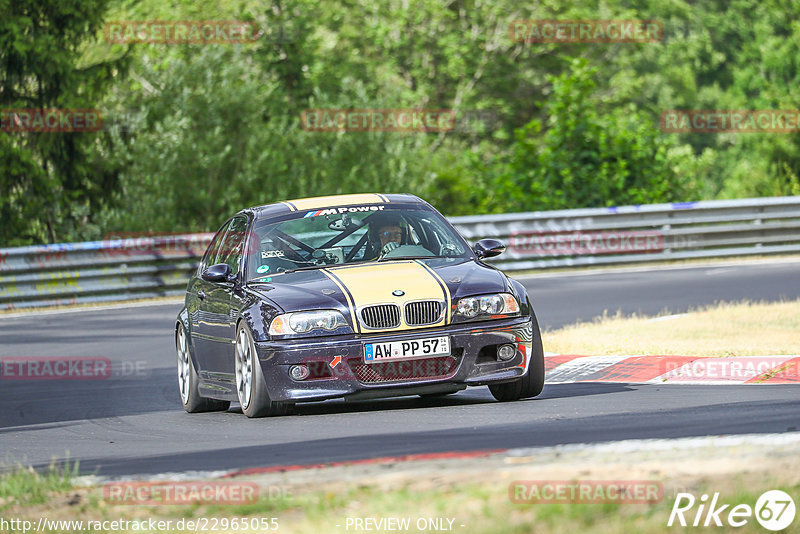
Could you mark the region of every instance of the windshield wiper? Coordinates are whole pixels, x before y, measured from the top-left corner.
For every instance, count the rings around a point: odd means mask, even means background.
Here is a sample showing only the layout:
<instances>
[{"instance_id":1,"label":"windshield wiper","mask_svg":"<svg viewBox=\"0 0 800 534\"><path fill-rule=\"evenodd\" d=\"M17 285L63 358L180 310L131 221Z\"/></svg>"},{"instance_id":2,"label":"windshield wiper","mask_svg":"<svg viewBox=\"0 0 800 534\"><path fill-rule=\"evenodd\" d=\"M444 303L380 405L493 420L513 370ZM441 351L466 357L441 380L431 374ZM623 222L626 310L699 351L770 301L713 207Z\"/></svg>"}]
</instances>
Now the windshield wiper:
<instances>
[{"instance_id":1,"label":"windshield wiper","mask_svg":"<svg viewBox=\"0 0 800 534\"><path fill-rule=\"evenodd\" d=\"M450 256L430 255L432 256L402 256L384 257L377 260L379 262L399 260L415 260L420 259L420 260L436 258L443 258L454 257Z\"/></svg>"},{"instance_id":2,"label":"windshield wiper","mask_svg":"<svg viewBox=\"0 0 800 534\"><path fill-rule=\"evenodd\" d=\"M310 270L321 269L329 266L327 265L311 265L280 271L278 271L260 276L257 278L249 280L249 283L270 283L263 280L266 278L270 278L274 276L283 274L288 273L292 273L297 271Z\"/></svg>"}]
</instances>

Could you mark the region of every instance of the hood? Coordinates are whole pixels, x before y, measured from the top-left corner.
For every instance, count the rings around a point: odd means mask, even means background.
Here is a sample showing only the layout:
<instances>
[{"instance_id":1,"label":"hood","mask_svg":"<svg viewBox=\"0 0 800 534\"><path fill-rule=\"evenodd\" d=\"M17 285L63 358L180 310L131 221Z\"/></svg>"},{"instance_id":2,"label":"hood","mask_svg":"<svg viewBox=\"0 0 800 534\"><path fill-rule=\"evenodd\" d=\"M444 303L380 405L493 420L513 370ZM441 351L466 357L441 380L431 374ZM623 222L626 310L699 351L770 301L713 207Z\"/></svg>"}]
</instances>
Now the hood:
<instances>
[{"instance_id":1,"label":"hood","mask_svg":"<svg viewBox=\"0 0 800 534\"><path fill-rule=\"evenodd\" d=\"M438 323L424 325L425 328L449 324L452 305L461 297L509 290L508 281L505 275L495 269L474 261L454 258L434 258L426 260L402 260L387 262L333 266L323 269L280 274L273 277L269 283L252 284L249 288L285 312L290 312L314 309L337 309L355 325L357 332L376 331L363 328L357 318L363 308L376 305L397 304L402 310L407 303L417 301L444 301L446 310ZM421 326L409 326L403 319L398 327L381 330L389 331L419 328Z\"/></svg>"}]
</instances>

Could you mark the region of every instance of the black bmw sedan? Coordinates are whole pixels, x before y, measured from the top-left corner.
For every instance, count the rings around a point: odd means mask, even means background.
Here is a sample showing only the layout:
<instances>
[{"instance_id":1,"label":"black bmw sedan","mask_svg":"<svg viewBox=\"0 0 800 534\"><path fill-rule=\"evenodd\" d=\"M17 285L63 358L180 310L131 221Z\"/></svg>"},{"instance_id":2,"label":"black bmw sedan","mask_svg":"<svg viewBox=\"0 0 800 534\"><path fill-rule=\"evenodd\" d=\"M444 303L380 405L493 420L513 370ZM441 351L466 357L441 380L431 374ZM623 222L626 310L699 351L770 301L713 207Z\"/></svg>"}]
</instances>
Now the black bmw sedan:
<instances>
[{"instance_id":1,"label":"black bmw sedan","mask_svg":"<svg viewBox=\"0 0 800 534\"><path fill-rule=\"evenodd\" d=\"M524 286L482 260L504 252L504 244L494 239L480 240L472 248L434 207L414 196L402 194L358 194L295 200L242 210L226 221L213 238L188 286L184 305L175 324L179 389L184 408L189 412L224 410L235 400L249 418L284 414L295 403L345 397L352 400L411 395L431 396L451 394L470 386L488 385L494 398L505 401L537 396L544 385L544 358L538 325Z\"/></svg>"}]
</instances>

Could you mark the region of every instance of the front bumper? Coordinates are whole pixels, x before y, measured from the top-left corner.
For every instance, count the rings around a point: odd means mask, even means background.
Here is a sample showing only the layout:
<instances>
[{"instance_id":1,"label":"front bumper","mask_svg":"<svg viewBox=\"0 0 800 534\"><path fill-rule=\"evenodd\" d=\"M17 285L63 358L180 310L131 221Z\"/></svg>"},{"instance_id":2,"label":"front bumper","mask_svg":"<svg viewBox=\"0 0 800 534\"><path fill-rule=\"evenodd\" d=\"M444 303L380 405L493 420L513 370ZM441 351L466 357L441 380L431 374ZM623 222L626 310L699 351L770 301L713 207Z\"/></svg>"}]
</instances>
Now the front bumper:
<instances>
[{"instance_id":1,"label":"front bumper","mask_svg":"<svg viewBox=\"0 0 800 534\"><path fill-rule=\"evenodd\" d=\"M504 382L520 378L527 370L531 358L532 327L530 317L452 325L442 327L381 334L336 336L262 342L256 343L256 348L269 395L271 400L297 402L322 400L341 397L353 399L456 391L467 386ZM414 340L441 336L450 336L451 356L403 360L368 364L364 362L364 343ZM298 382L289 376L290 366L304 364L311 370L311 377ZM515 356L509 361L499 361L496 357L498 345L513 344L517 348Z\"/></svg>"}]
</instances>

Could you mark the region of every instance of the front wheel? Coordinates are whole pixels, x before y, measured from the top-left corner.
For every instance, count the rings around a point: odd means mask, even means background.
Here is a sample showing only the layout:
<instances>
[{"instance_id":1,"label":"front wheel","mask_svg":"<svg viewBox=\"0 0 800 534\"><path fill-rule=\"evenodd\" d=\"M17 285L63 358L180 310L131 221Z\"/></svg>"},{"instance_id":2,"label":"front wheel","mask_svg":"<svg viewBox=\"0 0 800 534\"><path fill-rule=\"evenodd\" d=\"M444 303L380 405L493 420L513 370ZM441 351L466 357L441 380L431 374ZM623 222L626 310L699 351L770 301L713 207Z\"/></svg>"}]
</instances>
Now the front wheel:
<instances>
[{"instance_id":1,"label":"front wheel","mask_svg":"<svg viewBox=\"0 0 800 534\"><path fill-rule=\"evenodd\" d=\"M240 324L237 331L235 369L237 393L242 410L247 417L252 418L279 415L285 415L289 410L291 403L270 401L265 382L252 337L249 330L244 324Z\"/></svg>"},{"instance_id":2,"label":"front wheel","mask_svg":"<svg viewBox=\"0 0 800 534\"><path fill-rule=\"evenodd\" d=\"M230 402L205 398L200 396L198 388L199 378L192 362L186 332L182 324L178 324L176 331L177 369L179 391L183 408L189 413L194 413L214 411L223 411L229 408Z\"/></svg>"},{"instance_id":3,"label":"front wheel","mask_svg":"<svg viewBox=\"0 0 800 534\"><path fill-rule=\"evenodd\" d=\"M543 349L539 327L536 318L532 311L532 349L527 373L513 382L488 386L496 401L510 401L538 396L544 388L545 369Z\"/></svg>"}]
</instances>

